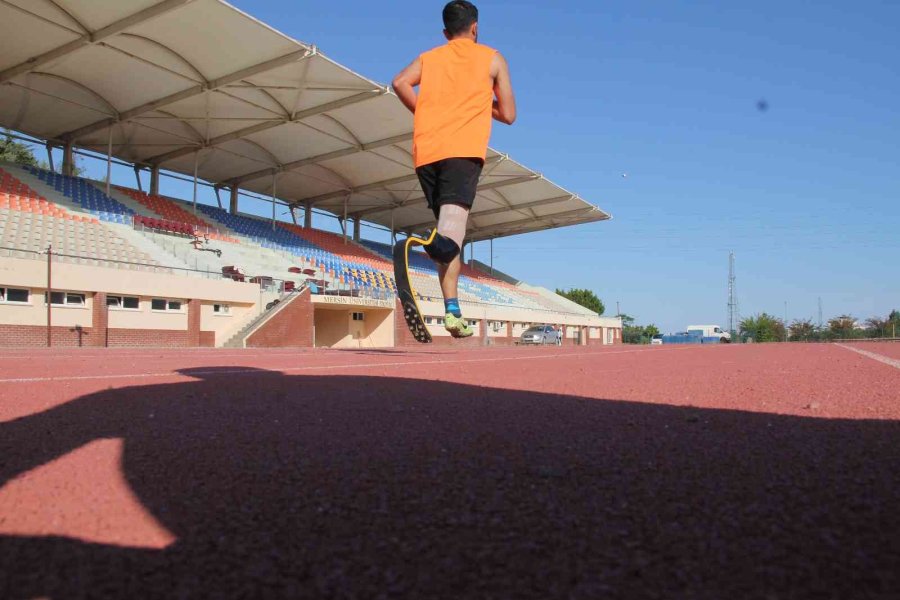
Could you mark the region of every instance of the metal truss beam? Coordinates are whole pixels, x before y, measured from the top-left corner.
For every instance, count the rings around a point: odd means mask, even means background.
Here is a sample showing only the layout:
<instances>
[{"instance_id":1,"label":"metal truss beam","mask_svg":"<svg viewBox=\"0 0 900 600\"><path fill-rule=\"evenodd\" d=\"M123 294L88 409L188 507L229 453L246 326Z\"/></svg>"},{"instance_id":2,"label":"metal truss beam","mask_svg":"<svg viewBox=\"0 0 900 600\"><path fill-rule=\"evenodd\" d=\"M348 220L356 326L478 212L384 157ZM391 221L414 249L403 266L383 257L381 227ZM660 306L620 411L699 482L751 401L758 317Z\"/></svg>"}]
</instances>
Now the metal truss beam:
<instances>
[{"instance_id":1,"label":"metal truss beam","mask_svg":"<svg viewBox=\"0 0 900 600\"><path fill-rule=\"evenodd\" d=\"M136 25L145 22L188 4L195 0L165 0L117 21L93 33L87 33L72 41L0 72L0 83L4 83L17 76L34 70L50 62L68 55L85 46L98 43Z\"/></svg>"}]
</instances>

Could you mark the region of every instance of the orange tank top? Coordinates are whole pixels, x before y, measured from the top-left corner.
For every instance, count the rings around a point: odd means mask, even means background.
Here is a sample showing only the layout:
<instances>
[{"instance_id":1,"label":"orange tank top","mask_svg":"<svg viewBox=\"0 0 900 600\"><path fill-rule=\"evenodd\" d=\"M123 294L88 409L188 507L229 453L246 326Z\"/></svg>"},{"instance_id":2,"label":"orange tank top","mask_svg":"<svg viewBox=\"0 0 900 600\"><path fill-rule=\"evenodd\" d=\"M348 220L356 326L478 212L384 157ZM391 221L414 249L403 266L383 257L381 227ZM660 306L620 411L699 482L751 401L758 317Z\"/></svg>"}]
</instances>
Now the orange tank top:
<instances>
[{"instance_id":1,"label":"orange tank top","mask_svg":"<svg viewBox=\"0 0 900 600\"><path fill-rule=\"evenodd\" d=\"M415 166L419 167L449 158L476 158L485 159L492 126L493 81L490 72L495 50L468 39L455 39L445 45L423 53L420 57L422 71L414 120L413 154Z\"/></svg>"}]
</instances>

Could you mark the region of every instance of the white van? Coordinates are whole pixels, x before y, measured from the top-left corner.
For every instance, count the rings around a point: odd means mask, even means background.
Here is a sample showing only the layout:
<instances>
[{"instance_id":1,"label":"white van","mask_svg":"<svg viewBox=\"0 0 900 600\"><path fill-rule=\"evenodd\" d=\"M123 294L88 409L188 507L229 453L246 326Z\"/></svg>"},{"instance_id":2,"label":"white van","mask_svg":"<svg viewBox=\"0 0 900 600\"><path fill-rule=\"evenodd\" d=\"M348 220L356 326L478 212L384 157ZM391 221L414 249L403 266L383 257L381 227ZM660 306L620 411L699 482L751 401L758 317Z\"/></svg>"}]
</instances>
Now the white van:
<instances>
[{"instance_id":1,"label":"white van","mask_svg":"<svg viewBox=\"0 0 900 600\"><path fill-rule=\"evenodd\" d=\"M722 330L720 326L716 325L690 325L686 328L688 332L701 330L703 337L717 337L723 343L729 343L731 340L731 333Z\"/></svg>"}]
</instances>

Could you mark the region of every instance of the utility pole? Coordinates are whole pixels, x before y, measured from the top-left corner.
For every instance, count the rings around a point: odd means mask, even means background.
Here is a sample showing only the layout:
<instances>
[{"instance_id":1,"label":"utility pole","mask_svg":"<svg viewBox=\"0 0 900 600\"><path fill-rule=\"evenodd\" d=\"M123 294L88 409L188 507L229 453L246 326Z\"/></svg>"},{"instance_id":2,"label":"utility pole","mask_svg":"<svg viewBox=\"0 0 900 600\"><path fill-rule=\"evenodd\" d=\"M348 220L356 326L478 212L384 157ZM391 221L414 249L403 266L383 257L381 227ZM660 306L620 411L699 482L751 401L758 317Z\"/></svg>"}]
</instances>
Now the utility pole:
<instances>
[{"instance_id":1,"label":"utility pole","mask_svg":"<svg viewBox=\"0 0 900 600\"><path fill-rule=\"evenodd\" d=\"M784 341L787 342L788 340L788 315L787 308L788 304L787 301L784 301Z\"/></svg>"},{"instance_id":2,"label":"utility pole","mask_svg":"<svg viewBox=\"0 0 900 600\"><path fill-rule=\"evenodd\" d=\"M736 339L738 323L736 288L735 285L736 280L735 267L735 255L732 250L729 255L728 301L728 329L731 334L733 339Z\"/></svg>"},{"instance_id":3,"label":"utility pole","mask_svg":"<svg viewBox=\"0 0 900 600\"><path fill-rule=\"evenodd\" d=\"M823 326L823 318L822 299L820 296L818 299L818 328L821 330Z\"/></svg>"}]
</instances>

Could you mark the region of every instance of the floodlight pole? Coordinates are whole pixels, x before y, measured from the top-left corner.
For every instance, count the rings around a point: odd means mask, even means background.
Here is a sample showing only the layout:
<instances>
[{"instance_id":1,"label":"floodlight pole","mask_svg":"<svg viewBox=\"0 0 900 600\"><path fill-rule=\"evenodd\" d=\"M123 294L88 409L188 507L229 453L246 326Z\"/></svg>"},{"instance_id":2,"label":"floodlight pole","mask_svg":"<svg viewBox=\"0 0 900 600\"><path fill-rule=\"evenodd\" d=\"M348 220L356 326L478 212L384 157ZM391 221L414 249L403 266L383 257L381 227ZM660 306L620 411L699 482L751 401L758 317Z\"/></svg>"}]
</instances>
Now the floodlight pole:
<instances>
[{"instance_id":1,"label":"floodlight pole","mask_svg":"<svg viewBox=\"0 0 900 600\"><path fill-rule=\"evenodd\" d=\"M216 196L217 204L219 209L223 208L221 199L220 192L221 189L219 185L215 185L217 186L214 186L214 192Z\"/></svg>"},{"instance_id":2,"label":"floodlight pole","mask_svg":"<svg viewBox=\"0 0 900 600\"><path fill-rule=\"evenodd\" d=\"M141 168L137 165L134 165L133 167L136 179L138 190L143 193L142 180L141 182L140 172Z\"/></svg>"},{"instance_id":3,"label":"floodlight pole","mask_svg":"<svg viewBox=\"0 0 900 600\"><path fill-rule=\"evenodd\" d=\"M310 202L305 202L304 223L304 229L312 229L312 206Z\"/></svg>"},{"instance_id":4,"label":"floodlight pole","mask_svg":"<svg viewBox=\"0 0 900 600\"><path fill-rule=\"evenodd\" d=\"M395 211L391 209L391 241L392 245L396 243L396 235L394 219L395 217Z\"/></svg>"},{"instance_id":5,"label":"floodlight pole","mask_svg":"<svg viewBox=\"0 0 900 600\"><path fill-rule=\"evenodd\" d=\"M50 170L55 172L54 162L53 157L52 150L52 146L50 142L46 142L46 148L48 159L48 163L50 167Z\"/></svg>"},{"instance_id":6,"label":"floodlight pole","mask_svg":"<svg viewBox=\"0 0 900 600\"><path fill-rule=\"evenodd\" d=\"M108 142L107 165L106 190L106 195L109 196L111 191L111 158L113 138L113 128L111 125L109 129Z\"/></svg>"}]
</instances>

